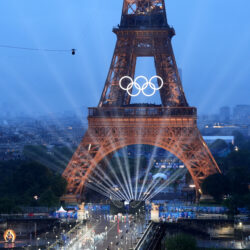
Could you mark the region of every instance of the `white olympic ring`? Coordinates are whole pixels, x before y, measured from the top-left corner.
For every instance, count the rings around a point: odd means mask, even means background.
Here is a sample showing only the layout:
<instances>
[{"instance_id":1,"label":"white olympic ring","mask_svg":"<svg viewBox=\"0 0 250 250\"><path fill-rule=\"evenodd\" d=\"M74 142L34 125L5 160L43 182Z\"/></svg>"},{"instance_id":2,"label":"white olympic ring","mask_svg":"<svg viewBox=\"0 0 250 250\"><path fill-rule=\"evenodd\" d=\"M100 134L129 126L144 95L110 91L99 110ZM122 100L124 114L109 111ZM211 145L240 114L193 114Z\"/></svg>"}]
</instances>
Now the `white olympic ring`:
<instances>
[{"instance_id":1,"label":"white olympic ring","mask_svg":"<svg viewBox=\"0 0 250 250\"><path fill-rule=\"evenodd\" d=\"M139 76L135 78L135 80L128 76L125 76L121 78L119 82L119 85L121 89L127 91L127 92L131 97L135 97L139 95L142 92L144 96L149 97L153 96L156 92L156 91L161 89L162 88L164 83L162 78L159 76L155 76L151 77L149 81L148 81L147 77L143 76ZM157 89L154 83L152 83L152 80L156 78L159 79L161 83L159 87ZM125 78L126 79L130 80L130 82L127 86L127 88L125 88L122 86L122 82ZM144 79L145 81L145 82L142 86L142 87L136 82L140 79ZM130 93L130 89L131 91L134 85L137 90L139 91L135 94ZM148 86L154 91L150 94L145 93L145 89L149 88L148 87Z\"/></svg>"}]
</instances>

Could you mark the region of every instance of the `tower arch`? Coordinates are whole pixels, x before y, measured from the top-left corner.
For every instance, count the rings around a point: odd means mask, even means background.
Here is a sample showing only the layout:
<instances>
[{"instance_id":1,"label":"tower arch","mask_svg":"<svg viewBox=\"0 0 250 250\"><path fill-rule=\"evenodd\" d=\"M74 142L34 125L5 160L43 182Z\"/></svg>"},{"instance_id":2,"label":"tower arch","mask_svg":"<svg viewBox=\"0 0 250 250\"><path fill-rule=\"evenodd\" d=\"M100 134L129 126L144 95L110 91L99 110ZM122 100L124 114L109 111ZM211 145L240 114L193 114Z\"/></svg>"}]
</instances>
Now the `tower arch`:
<instances>
[{"instance_id":1,"label":"tower arch","mask_svg":"<svg viewBox=\"0 0 250 250\"><path fill-rule=\"evenodd\" d=\"M120 149L130 145L138 144L142 144L154 146L162 148L168 151L174 155L184 163L191 175L196 186L196 190L199 191L202 182L206 177L219 171L219 169L214 159L191 118L187 119L178 117L158 117L153 120L149 118L126 118L122 117L118 118L104 116L98 119L98 124L94 117L89 117L89 128L82 142L73 157L70 163L71 167L66 169L63 175L68 179L68 191L72 194L81 194L85 184L99 162L108 155Z\"/></svg>"}]
</instances>

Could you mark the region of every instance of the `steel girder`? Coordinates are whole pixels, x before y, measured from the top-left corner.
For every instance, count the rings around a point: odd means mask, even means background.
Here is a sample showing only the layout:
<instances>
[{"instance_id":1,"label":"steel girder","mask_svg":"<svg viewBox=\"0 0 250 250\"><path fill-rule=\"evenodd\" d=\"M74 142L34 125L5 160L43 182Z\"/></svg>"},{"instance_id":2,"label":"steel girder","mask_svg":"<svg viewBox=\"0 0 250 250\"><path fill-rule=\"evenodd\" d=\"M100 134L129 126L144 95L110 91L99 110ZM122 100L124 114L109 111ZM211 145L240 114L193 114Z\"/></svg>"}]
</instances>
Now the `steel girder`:
<instances>
[{"instance_id":1,"label":"steel girder","mask_svg":"<svg viewBox=\"0 0 250 250\"><path fill-rule=\"evenodd\" d=\"M130 15L152 15L152 13L165 13L165 7L164 0L124 0L123 9L123 16Z\"/></svg>"},{"instance_id":2,"label":"steel girder","mask_svg":"<svg viewBox=\"0 0 250 250\"><path fill-rule=\"evenodd\" d=\"M88 181L88 176L91 175L98 163L108 155L125 146L136 144L146 144L160 147L170 152L180 159L185 165L189 171L194 181L197 190L199 190L202 182L207 176L220 171L215 161L201 135L196 125L196 121L193 117L157 118L152 119L150 118L106 118L92 118L89 120L90 124L89 128L63 175L68 180L68 194L81 194L84 187Z\"/></svg>"},{"instance_id":3,"label":"steel girder","mask_svg":"<svg viewBox=\"0 0 250 250\"><path fill-rule=\"evenodd\" d=\"M112 106L117 107L130 104L130 97L127 93L119 87L119 80L124 76L134 77L136 65L136 58L139 56L149 56L154 57L157 74L162 77L164 83L163 87L160 91L162 105L166 107L186 107L188 106L183 89L171 44L171 38L173 33L173 29L155 30L147 30L143 31L139 30L126 30L126 31L117 29L113 31L117 34L118 39L108 75L101 98L99 103L99 107ZM123 86L126 87L126 82ZM127 85L130 84L128 80Z\"/></svg>"}]
</instances>

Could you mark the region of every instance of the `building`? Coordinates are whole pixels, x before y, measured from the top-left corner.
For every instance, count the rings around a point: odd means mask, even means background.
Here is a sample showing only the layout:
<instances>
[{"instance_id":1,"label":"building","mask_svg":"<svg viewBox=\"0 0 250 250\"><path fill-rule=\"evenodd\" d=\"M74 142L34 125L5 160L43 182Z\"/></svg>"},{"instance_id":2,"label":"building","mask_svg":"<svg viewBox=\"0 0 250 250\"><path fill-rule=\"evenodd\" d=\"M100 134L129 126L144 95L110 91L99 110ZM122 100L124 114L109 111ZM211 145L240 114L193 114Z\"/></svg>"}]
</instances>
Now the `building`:
<instances>
[{"instance_id":1,"label":"building","mask_svg":"<svg viewBox=\"0 0 250 250\"><path fill-rule=\"evenodd\" d=\"M226 106L220 108L219 118L220 122L225 123L229 123L230 119L231 113L230 107Z\"/></svg>"},{"instance_id":2,"label":"building","mask_svg":"<svg viewBox=\"0 0 250 250\"><path fill-rule=\"evenodd\" d=\"M233 114L233 120L235 124L239 124L250 125L250 105L236 105L238 106L234 107Z\"/></svg>"}]
</instances>

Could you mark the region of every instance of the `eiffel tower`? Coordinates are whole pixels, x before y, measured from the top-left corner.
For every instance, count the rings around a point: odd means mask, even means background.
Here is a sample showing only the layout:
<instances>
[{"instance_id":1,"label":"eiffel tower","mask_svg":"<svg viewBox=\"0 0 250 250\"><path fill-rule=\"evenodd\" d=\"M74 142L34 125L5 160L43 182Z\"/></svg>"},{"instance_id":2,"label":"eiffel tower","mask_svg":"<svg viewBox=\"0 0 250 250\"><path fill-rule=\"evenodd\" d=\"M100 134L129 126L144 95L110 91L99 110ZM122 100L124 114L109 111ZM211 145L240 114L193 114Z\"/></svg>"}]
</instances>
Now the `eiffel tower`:
<instances>
[{"instance_id":1,"label":"eiffel tower","mask_svg":"<svg viewBox=\"0 0 250 250\"><path fill-rule=\"evenodd\" d=\"M171 39L175 34L175 30L168 25L164 0L124 0L120 25L112 30L118 37L111 64L98 107L89 108L88 129L86 133L63 174L68 183L67 194L63 199L69 202L80 200L89 177L93 172L98 163L110 154L126 146L136 144L146 144L162 148L172 153L184 163L190 173L195 184L197 193L201 193L201 184L206 177L220 171L214 159L202 137L197 127L197 111L195 107L189 107L182 86L171 43ZM140 88L128 79L135 79L136 57L153 57L155 64L161 100L161 105L154 105L148 104L130 105L133 85L138 90L143 90L145 86ZM123 80L121 88L121 79L125 76L130 76Z\"/></svg>"}]
</instances>

